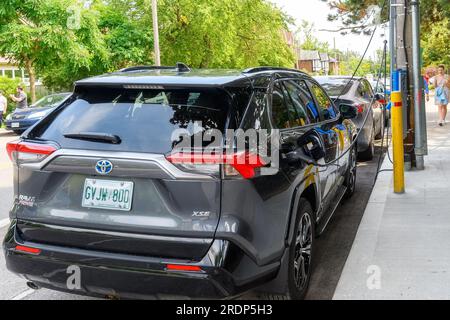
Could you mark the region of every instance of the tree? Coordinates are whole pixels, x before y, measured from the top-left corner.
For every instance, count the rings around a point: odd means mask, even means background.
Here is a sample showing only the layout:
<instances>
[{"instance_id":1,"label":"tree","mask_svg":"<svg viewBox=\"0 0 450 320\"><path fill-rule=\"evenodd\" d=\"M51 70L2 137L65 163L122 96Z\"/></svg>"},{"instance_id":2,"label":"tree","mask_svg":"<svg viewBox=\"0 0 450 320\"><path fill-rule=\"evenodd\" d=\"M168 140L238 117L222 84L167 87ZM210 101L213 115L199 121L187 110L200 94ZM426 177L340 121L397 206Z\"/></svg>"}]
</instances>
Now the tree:
<instances>
[{"instance_id":1,"label":"tree","mask_svg":"<svg viewBox=\"0 0 450 320\"><path fill-rule=\"evenodd\" d=\"M420 5L422 22L421 20L422 45L424 52L424 65L433 65L441 63L450 64L450 59L448 51L448 40L450 37L450 1L446 0L421 0ZM369 10L372 6L376 5L380 7L384 4L385 0L340 0L342 1L323 0L329 2L330 6L335 12L329 16L329 20L338 20L342 22L342 31L361 32L369 32L370 28L367 22ZM388 20L388 10L384 10L380 21L384 22Z\"/></svg>"},{"instance_id":2,"label":"tree","mask_svg":"<svg viewBox=\"0 0 450 320\"><path fill-rule=\"evenodd\" d=\"M154 60L153 53L153 37L150 0L105 0L101 1L96 1L90 9L99 11L99 21L98 26L104 38L109 54L109 70L115 70L120 69L132 65L140 65L153 64Z\"/></svg>"},{"instance_id":3,"label":"tree","mask_svg":"<svg viewBox=\"0 0 450 320\"><path fill-rule=\"evenodd\" d=\"M237 68L258 65L292 66L295 62L292 50L288 46L283 38L282 31L287 29L288 18L278 9L267 1L263 0L160 0L159 5L162 57L163 64L173 64L180 60L194 67L207 68Z\"/></svg>"},{"instance_id":4,"label":"tree","mask_svg":"<svg viewBox=\"0 0 450 320\"><path fill-rule=\"evenodd\" d=\"M80 73L86 74L92 71L93 66L100 66L107 65L107 55L101 34L98 29L95 14L81 5L69 0L3 0L0 4L0 32L2 36L0 42L0 54L5 56L16 62L28 72L30 80L30 91L32 102L36 100L35 84L37 71L45 77L52 86L61 85L60 81L65 81L63 85L67 88L71 79L77 79Z\"/></svg>"}]
</instances>

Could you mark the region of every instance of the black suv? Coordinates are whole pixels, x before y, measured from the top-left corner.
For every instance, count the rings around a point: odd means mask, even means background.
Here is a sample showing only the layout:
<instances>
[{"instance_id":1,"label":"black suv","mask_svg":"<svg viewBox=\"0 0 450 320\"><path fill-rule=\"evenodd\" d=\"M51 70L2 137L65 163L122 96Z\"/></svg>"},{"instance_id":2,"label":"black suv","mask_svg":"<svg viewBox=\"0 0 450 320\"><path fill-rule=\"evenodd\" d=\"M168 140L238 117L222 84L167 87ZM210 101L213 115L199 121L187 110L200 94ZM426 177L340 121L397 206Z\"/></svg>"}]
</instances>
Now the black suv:
<instances>
[{"instance_id":1,"label":"black suv","mask_svg":"<svg viewBox=\"0 0 450 320\"><path fill-rule=\"evenodd\" d=\"M209 298L233 297L251 289L282 297L297 299L305 296L311 273L315 237L323 231L342 198L351 196L355 189L356 161L355 128L351 120L358 112L349 105L337 110L320 85L308 75L295 70L263 67L244 70L191 70L182 63L174 67L135 67L77 82L73 95L21 136L20 140L7 145L7 150L14 164L15 203L10 213L11 224L3 245L8 269L30 281L30 286L103 297L140 298L168 295L180 297ZM267 134L257 141L266 148L255 149L249 141L253 131ZM239 150L236 136L229 137L228 132L245 132L244 142ZM205 154L205 150L213 140L217 143L215 151ZM179 151L179 144L187 142L192 151ZM210 130L215 139L203 137Z\"/></svg>"}]
</instances>

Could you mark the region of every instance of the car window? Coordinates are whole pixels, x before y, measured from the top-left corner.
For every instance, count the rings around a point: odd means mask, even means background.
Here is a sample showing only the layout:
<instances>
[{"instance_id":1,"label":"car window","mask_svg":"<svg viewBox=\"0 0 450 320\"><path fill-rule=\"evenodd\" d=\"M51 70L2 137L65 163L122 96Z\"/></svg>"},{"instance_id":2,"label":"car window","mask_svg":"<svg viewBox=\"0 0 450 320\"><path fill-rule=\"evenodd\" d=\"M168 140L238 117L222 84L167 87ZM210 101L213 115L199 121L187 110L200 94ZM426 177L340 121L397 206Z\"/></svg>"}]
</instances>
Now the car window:
<instances>
[{"instance_id":1,"label":"car window","mask_svg":"<svg viewBox=\"0 0 450 320\"><path fill-rule=\"evenodd\" d=\"M337 113L334 106L332 102L328 96L322 88L318 85L314 83L311 84L311 89L313 93L316 98L318 104L319 110L323 120L329 120L334 119L337 115Z\"/></svg>"},{"instance_id":2,"label":"car window","mask_svg":"<svg viewBox=\"0 0 450 320\"><path fill-rule=\"evenodd\" d=\"M371 100L373 96L373 92L371 86L368 82L363 80L364 81L361 81L358 87L358 92L360 96L361 97L367 100Z\"/></svg>"},{"instance_id":3,"label":"car window","mask_svg":"<svg viewBox=\"0 0 450 320\"><path fill-rule=\"evenodd\" d=\"M308 86L305 81L301 80L293 80L292 82L296 84L300 92L299 96L302 101L307 113L308 117L310 123L316 123L320 122L319 111L319 110L309 89Z\"/></svg>"},{"instance_id":4,"label":"car window","mask_svg":"<svg viewBox=\"0 0 450 320\"><path fill-rule=\"evenodd\" d=\"M148 152L160 154L171 152L182 140L179 136L175 136L174 132L180 132L191 137L199 133L212 129L218 129L224 133L231 102L229 95L224 90L200 88L178 89L152 89L146 90L98 87L79 87L75 94L76 99L57 114L55 119L35 133L43 139L55 141L64 148L112 151L141 152ZM119 136L122 142L118 144L110 144L66 138L66 133L93 132L105 133Z\"/></svg>"},{"instance_id":5,"label":"car window","mask_svg":"<svg viewBox=\"0 0 450 320\"><path fill-rule=\"evenodd\" d=\"M285 81L284 84L290 99L292 101L292 105L295 110L295 114L296 118L294 119L294 123L298 126L303 126L311 123L307 113L307 109L308 97L304 94L299 86L293 81Z\"/></svg>"},{"instance_id":6,"label":"car window","mask_svg":"<svg viewBox=\"0 0 450 320\"><path fill-rule=\"evenodd\" d=\"M272 97L272 118L275 126L279 129L283 129L290 128L290 120L288 110L286 104L285 98L282 87L281 87L280 83L275 83L273 90Z\"/></svg>"},{"instance_id":7,"label":"car window","mask_svg":"<svg viewBox=\"0 0 450 320\"><path fill-rule=\"evenodd\" d=\"M268 117L267 104L268 99L267 98L267 93L258 89L254 94L251 100L246 114L244 118L242 123L241 128L245 130L252 129L260 130L261 129L270 129L270 122Z\"/></svg>"}]
</instances>

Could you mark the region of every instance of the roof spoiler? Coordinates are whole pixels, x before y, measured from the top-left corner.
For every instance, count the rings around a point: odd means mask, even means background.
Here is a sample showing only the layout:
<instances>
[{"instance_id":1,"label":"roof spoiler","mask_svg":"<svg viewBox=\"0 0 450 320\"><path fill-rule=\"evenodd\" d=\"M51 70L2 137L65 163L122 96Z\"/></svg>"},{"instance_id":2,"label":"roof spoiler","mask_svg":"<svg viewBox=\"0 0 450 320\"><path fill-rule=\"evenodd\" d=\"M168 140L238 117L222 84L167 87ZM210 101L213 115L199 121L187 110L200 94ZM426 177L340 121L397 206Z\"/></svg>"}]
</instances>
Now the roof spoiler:
<instances>
[{"instance_id":1,"label":"roof spoiler","mask_svg":"<svg viewBox=\"0 0 450 320\"><path fill-rule=\"evenodd\" d=\"M168 70L178 71L176 72L183 73L190 72L191 70L186 64L179 62L174 66L138 66L130 67L119 70L119 72L128 72L147 71Z\"/></svg>"}]
</instances>

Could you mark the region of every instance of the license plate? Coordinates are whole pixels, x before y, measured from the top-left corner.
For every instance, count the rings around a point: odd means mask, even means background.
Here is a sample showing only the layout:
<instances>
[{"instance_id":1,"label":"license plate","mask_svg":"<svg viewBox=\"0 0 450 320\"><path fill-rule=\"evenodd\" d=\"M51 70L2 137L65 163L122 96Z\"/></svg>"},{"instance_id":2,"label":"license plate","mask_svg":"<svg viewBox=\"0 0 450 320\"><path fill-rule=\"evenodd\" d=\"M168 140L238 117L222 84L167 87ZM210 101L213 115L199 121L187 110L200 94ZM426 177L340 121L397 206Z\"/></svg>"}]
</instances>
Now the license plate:
<instances>
[{"instance_id":1,"label":"license plate","mask_svg":"<svg viewBox=\"0 0 450 320\"><path fill-rule=\"evenodd\" d=\"M82 207L112 210L130 211L132 203L134 184L133 182L107 180L87 179L85 181L82 199Z\"/></svg>"},{"instance_id":2,"label":"license plate","mask_svg":"<svg viewBox=\"0 0 450 320\"><path fill-rule=\"evenodd\" d=\"M11 126L12 128L16 128L20 127L20 123L14 122L16 123L12 123Z\"/></svg>"}]
</instances>

